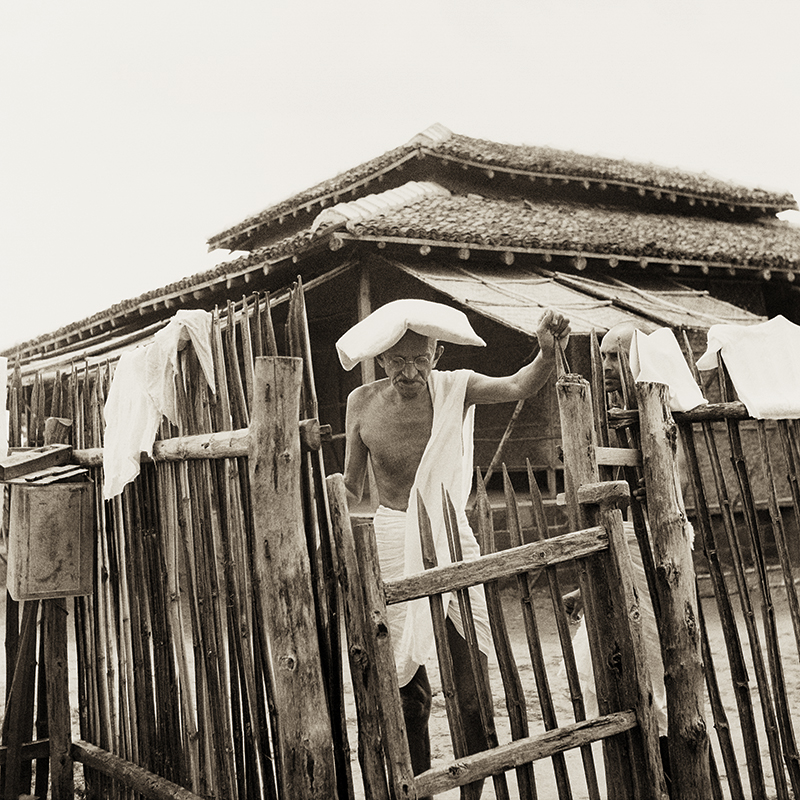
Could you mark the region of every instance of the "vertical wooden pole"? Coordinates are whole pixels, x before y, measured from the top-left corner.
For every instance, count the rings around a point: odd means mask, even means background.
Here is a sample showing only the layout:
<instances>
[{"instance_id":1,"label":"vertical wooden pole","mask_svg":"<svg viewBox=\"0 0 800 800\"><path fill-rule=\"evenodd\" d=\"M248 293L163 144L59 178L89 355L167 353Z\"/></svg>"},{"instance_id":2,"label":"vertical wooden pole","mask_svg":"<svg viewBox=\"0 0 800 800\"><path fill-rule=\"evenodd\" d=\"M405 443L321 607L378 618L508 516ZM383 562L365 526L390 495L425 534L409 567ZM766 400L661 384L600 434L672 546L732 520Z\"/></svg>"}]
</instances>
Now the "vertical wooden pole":
<instances>
[{"instance_id":1,"label":"vertical wooden pole","mask_svg":"<svg viewBox=\"0 0 800 800\"><path fill-rule=\"evenodd\" d=\"M369 268L367 264L362 264L359 280L358 309L358 319L360 321L367 317L372 311L371 293ZM363 361L361 365L362 375L362 383L366 384L374 381L376 377L374 363L374 359L368 359Z\"/></svg>"},{"instance_id":2,"label":"vertical wooden pole","mask_svg":"<svg viewBox=\"0 0 800 800\"><path fill-rule=\"evenodd\" d=\"M602 583L595 577L590 584L592 590L585 602L598 692L598 706L601 714L624 708L635 708L639 725L619 744L617 756L624 759L623 769L617 774L607 772L606 779L609 796L667 800L667 791L659 750L658 727L653 707L653 692L647 651L643 631L639 591L635 584L632 561L623 527L621 508L629 497L629 486L624 480L585 485L579 489L578 498L594 522L604 525L609 541L609 550L595 559L603 571Z\"/></svg>"},{"instance_id":3,"label":"vertical wooden pole","mask_svg":"<svg viewBox=\"0 0 800 800\"><path fill-rule=\"evenodd\" d=\"M249 470L254 528L254 558L255 582L265 639L270 646L284 797L327 800L336 796L331 727L322 673L311 583L311 573L302 513L299 413L303 366L301 358L257 358L254 371L254 398L250 424Z\"/></svg>"},{"instance_id":4,"label":"vertical wooden pole","mask_svg":"<svg viewBox=\"0 0 800 800\"><path fill-rule=\"evenodd\" d=\"M69 696L67 640L66 624L67 614L66 599L59 598L44 601L42 605L42 616L48 707L51 791L52 800L71 800L74 796L73 763L70 753L71 745L71 726Z\"/></svg>"},{"instance_id":5,"label":"vertical wooden pole","mask_svg":"<svg viewBox=\"0 0 800 800\"><path fill-rule=\"evenodd\" d=\"M579 574L586 615L588 637L594 665L608 665L610 669L594 669L600 714L622 708L623 697L628 701L637 676L626 676L614 671L621 654L618 642L626 640L630 624L639 625L638 599L633 586L613 587L615 591L609 592L608 582L630 556L622 531L609 545L616 558L583 560ZM594 417L589 383L579 375L567 374L560 377L556 384L562 435L567 513L573 531L593 523L597 509L578 501L581 486L598 483L599 475L595 451ZM659 761L657 734L652 713L641 713L645 706L639 706L640 736L633 734L626 740L614 736L603 743L609 798L660 797L666 794L663 773ZM617 624L624 613L632 622L621 626ZM644 662L639 671L650 680ZM600 512L605 516L611 513L607 510Z\"/></svg>"},{"instance_id":6,"label":"vertical wooden pole","mask_svg":"<svg viewBox=\"0 0 800 800\"><path fill-rule=\"evenodd\" d=\"M656 583L661 608L660 633L669 726L669 749L674 793L677 798L699 798L711 796L708 750L709 740L703 712L704 698L704 680L697 595L692 555L677 465L677 429L669 409L667 386L655 383L638 383L641 440L648 508L654 552Z\"/></svg>"},{"instance_id":7,"label":"vertical wooden pole","mask_svg":"<svg viewBox=\"0 0 800 800\"><path fill-rule=\"evenodd\" d=\"M342 594L345 612L344 619L347 633L349 661L358 721L358 753L366 795L375 800L390 800L384 764L384 744L380 723L381 700L378 694L378 678L369 635L361 571L356 553L343 476L338 473L328 477L326 482L332 522L332 531L337 553L337 575Z\"/></svg>"},{"instance_id":8,"label":"vertical wooden pole","mask_svg":"<svg viewBox=\"0 0 800 800\"><path fill-rule=\"evenodd\" d=\"M51 800L72 800L74 793L74 770L71 754L71 721L69 693L67 630L67 607L65 598L43 600L42 605L43 649L47 694L48 726L50 761ZM51 417L44 422L44 444L69 443L73 420Z\"/></svg>"},{"instance_id":9,"label":"vertical wooden pole","mask_svg":"<svg viewBox=\"0 0 800 800\"><path fill-rule=\"evenodd\" d=\"M386 746L386 758L393 796L397 800L408 800L417 796L399 690L393 647L390 635L385 593L381 576L376 541L372 523L361 519L353 519L354 544L363 580L366 627L365 633L375 659L378 695L381 700L381 727Z\"/></svg>"},{"instance_id":10,"label":"vertical wooden pole","mask_svg":"<svg viewBox=\"0 0 800 800\"><path fill-rule=\"evenodd\" d=\"M588 526L587 518L577 499L578 488L584 484L598 482L599 474L595 452L596 441L593 422L591 391L588 382L579 375L567 374L558 379L556 386L561 424L562 444L564 456L564 473L566 506L570 529L574 531Z\"/></svg>"}]
</instances>

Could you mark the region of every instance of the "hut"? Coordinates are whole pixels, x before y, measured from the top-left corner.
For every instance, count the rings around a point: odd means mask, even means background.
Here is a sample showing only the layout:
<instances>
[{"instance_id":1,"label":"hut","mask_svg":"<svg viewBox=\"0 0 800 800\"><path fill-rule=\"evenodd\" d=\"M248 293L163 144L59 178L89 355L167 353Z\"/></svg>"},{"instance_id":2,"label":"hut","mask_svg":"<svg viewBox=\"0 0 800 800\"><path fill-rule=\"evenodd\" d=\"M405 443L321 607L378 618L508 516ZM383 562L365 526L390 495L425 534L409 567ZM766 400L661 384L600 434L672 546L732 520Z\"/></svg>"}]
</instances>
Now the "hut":
<instances>
[{"instance_id":1,"label":"hut","mask_svg":"<svg viewBox=\"0 0 800 800\"><path fill-rule=\"evenodd\" d=\"M376 378L373 363L346 374L339 365L333 344L342 333L377 306L399 297L414 296L451 303L464 309L488 348L448 347L439 367L446 369L468 366L488 374L506 374L522 365L535 348L535 326L542 308L552 306L571 316L574 333L567 354L572 370L589 374L589 337L625 320L687 332L695 356L704 350L706 329L714 323L752 323L780 314L800 323L800 295L794 281L800 265L800 229L776 218L778 213L798 207L792 195L742 187L704 175L541 147L485 141L454 133L437 123L401 146L301 192L208 239L209 249L244 253L218 267L118 304L83 321L24 343L3 353L21 368L24 377L115 358L125 348L144 341L180 308L215 308L267 293L279 325L290 286L300 278L305 290L321 420L333 429L325 460L331 472L342 469L345 398L356 384ZM476 422L476 464L487 468L503 443L503 458L513 473L531 459L545 496L554 497L561 489L558 422L551 391L519 409L512 406L479 410Z\"/></svg>"}]
</instances>

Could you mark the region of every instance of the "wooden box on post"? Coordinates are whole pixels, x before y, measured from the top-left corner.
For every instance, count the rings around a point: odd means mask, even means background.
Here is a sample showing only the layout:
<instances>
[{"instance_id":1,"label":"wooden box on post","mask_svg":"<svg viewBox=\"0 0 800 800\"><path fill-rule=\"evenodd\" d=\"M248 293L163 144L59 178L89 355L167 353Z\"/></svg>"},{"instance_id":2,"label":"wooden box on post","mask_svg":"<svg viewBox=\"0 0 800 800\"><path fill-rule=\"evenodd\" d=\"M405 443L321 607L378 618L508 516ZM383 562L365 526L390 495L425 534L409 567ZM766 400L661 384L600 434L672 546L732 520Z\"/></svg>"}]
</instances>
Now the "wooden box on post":
<instances>
[{"instance_id":1,"label":"wooden box on post","mask_svg":"<svg viewBox=\"0 0 800 800\"><path fill-rule=\"evenodd\" d=\"M17 601L66 597L91 594L93 577L94 510L92 482L78 482L42 484L18 482L11 482L11 495L8 551L7 588L12 598Z\"/></svg>"}]
</instances>

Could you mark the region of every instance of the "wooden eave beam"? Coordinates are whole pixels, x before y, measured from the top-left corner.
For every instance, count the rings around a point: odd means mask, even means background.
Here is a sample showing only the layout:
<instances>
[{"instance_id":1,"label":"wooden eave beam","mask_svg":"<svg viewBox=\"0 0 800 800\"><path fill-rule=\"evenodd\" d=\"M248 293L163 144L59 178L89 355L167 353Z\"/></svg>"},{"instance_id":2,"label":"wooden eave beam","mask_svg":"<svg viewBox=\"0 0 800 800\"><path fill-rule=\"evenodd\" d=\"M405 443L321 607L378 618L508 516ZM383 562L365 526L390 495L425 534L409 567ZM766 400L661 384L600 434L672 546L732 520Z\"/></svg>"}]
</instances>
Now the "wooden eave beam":
<instances>
[{"instance_id":1,"label":"wooden eave beam","mask_svg":"<svg viewBox=\"0 0 800 800\"><path fill-rule=\"evenodd\" d=\"M380 249L390 244L415 247L424 255L429 254L433 248L446 249L458 254L462 251L488 251L503 253L520 253L543 256L547 260L557 257L571 259L596 260L609 263L610 267L617 267L622 261L645 268L651 265L662 265L674 272L673 266L698 268L705 271L711 268L728 270L731 275L739 271L761 274L767 280L765 273L768 269L772 276L780 272L789 275L799 271L785 268L766 268L762 265L754 264L736 264L729 262L703 261L697 260L589 252L584 250L565 250L546 248L532 248L502 244L487 244L454 240L450 241L379 235L357 235L339 230L336 234L341 243L337 245L337 249L346 241L375 242Z\"/></svg>"},{"instance_id":2,"label":"wooden eave beam","mask_svg":"<svg viewBox=\"0 0 800 800\"><path fill-rule=\"evenodd\" d=\"M778 213L787 209L774 205L766 205L762 203L732 201L727 198L650 186L634 182L589 176L537 171L511 168L478 162L447 154L443 154L433 149L422 148L422 154L431 156L445 163L459 164L464 168L473 168L485 174L491 179L497 175L502 174L512 179L526 177L532 180L542 179L550 186L554 180L564 183L575 183L587 189L593 184L604 190L613 185L624 191L635 190L642 196L649 194L660 200L665 195L674 203L678 197L686 199L692 206L699 202L706 207L709 203L717 207L724 204L732 213L737 207L746 211L759 210L765 213Z\"/></svg>"}]
</instances>

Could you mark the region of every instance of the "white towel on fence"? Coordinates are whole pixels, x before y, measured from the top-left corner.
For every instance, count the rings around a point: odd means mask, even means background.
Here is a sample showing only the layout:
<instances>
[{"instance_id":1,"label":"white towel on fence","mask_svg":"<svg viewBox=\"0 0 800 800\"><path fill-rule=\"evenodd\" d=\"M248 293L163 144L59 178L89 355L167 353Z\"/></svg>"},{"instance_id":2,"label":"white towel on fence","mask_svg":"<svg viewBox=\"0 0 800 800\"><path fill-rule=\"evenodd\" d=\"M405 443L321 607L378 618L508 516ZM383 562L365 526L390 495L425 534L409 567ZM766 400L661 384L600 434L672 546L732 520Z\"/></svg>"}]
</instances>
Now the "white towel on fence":
<instances>
[{"instance_id":1,"label":"white towel on fence","mask_svg":"<svg viewBox=\"0 0 800 800\"><path fill-rule=\"evenodd\" d=\"M634 331L631 344L630 359L631 371L636 382L649 382L662 383L668 385L670 408L674 411L686 411L708 402L704 397L693 376L672 330L668 328L661 328L648 335L638 330Z\"/></svg>"},{"instance_id":2,"label":"white towel on fence","mask_svg":"<svg viewBox=\"0 0 800 800\"><path fill-rule=\"evenodd\" d=\"M736 392L752 417L758 419L777 419L800 418L800 327L780 315L765 322L750 326L722 324L709 328L707 350L697 363L698 369L707 370L717 367L717 352L720 351Z\"/></svg>"},{"instance_id":3,"label":"white towel on fence","mask_svg":"<svg viewBox=\"0 0 800 800\"><path fill-rule=\"evenodd\" d=\"M174 378L177 373L179 351L188 341L192 342L209 386L215 390L213 361L210 342L211 314L201 310L180 310L149 344L123 353L116 368L104 409L105 428L104 443L104 499L110 499L120 494L126 485L138 476L140 469L140 454L144 452L151 456L154 440L163 414L173 423L177 422L176 396Z\"/></svg>"},{"instance_id":4,"label":"white towel on fence","mask_svg":"<svg viewBox=\"0 0 800 800\"><path fill-rule=\"evenodd\" d=\"M465 510L472 479L472 448L474 408L464 409L465 392L471 371L459 370L452 372L432 371L428 384L433 401L434 415L431 435L417 471L407 512L378 508L374 522L382 576L384 580L420 573L424 570L419 536L417 494L418 490L430 518L438 565L451 564L442 504L442 486L447 489L457 513L463 560L473 560L480 556L480 548L467 520ZM434 653L433 629L428 598L422 598L389 607L390 626L400 687L410 681L419 665L423 665ZM483 587L471 587L470 597L480 649L488 653L491 647L491 635ZM463 637L464 631L457 601L448 594L443 596L446 612Z\"/></svg>"}]
</instances>

